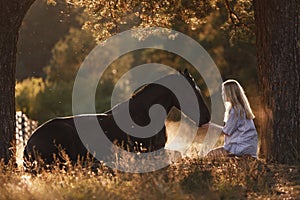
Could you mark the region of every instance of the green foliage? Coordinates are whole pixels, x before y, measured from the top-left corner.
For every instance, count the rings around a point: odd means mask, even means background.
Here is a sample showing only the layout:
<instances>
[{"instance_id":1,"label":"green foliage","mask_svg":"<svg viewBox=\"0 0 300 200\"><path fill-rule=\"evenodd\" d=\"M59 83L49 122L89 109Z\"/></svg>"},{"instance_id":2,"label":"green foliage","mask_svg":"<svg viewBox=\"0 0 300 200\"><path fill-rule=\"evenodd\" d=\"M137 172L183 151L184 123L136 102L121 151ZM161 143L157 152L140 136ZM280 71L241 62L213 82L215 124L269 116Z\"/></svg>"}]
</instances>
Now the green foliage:
<instances>
[{"instance_id":1,"label":"green foliage","mask_svg":"<svg viewBox=\"0 0 300 200\"><path fill-rule=\"evenodd\" d=\"M68 0L67 2L77 7L82 7L91 18L84 24L84 28L87 29L92 30L97 41L101 42L111 36L111 35L127 29L138 27L151 27L155 26L162 27L171 27L175 22L179 20L184 22L194 29L196 29L203 21L203 17L208 16L206 15L214 9L214 1L203 0L199 1L195 0L186 0L178 1L174 0L154 1L140 1L136 0L124 1L112 1L96 0L98 1L90 0L85 1L75 0Z\"/></svg>"},{"instance_id":2,"label":"green foliage","mask_svg":"<svg viewBox=\"0 0 300 200\"><path fill-rule=\"evenodd\" d=\"M69 33L63 38L57 42L52 51L52 58L49 64L45 69L46 75L46 80L42 80L41 78L28 78L17 84L16 89L16 104L17 110L21 110L27 114L32 119L37 120L41 123L51 118L59 116L65 116L73 114L71 105L73 84L77 71L85 57L95 45L94 40L88 32L74 28L70 28Z\"/></svg>"},{"instance_id":3,"label":"green foliage","mask_svg":"<svg viewBox=\"0 0 300 200\"><path fill-rule=\"evenodd\" d=\"M222 24L221 28L230 29L230 40L233 41L237 38L244 39L248 39L254 35L253 32L254 17L253 10L252 1L248 0L227 0L223 1L213 0L207 1L209 0L182 0L178 1L174 0L154 1L141 1L135 0L125 1L85 0L87 1L75 0L67 0L68 3L78 7L84 8L84 11L91 17L86 22L83 27L93 32L95 38L100 42L106 39L112 35L130 28L143 27L159 27L174 28L174 25L183 24L187 25L192 30L199 30L203 24L207 23L207 17L215 11L226 7L227 11L227 20Z\"/></svg>"},{"instance_id":4,"label":"green foliage","mask_svg":"<svg viewBox=\"0 0 300 200\"><path fill-rule=\"evenodd\" d=\"M68 82L73 82L75 79L77 71L79 68L85 57L92 49L95 45L94 39L89 32L81 30L77 28L71 27L68 33L65 37L61 39L57 42L52 50L52 57L48 66L44 69L47 76L47 81L52 82L61 82L59 81Z\"/></svg>"},{"instance_id":5,"label":"green foliage","mask_svg":"<svg viewBox=\"0 0 300 200\"><path fill-rule=\"evenodd\" d=\"M38 121L41 122L47 121L49 119L61 116L68 116L72 115L72 95L71 97L73 87L71 83L60 81L62 82L54 82L56 83L47 82L45 89L36 96L36 104L34 107L34 112L28 114L29 117Z\"/></svg>"},{"instance_id":6,"label":"green foliage","mask_svg":"<svg viewBox=\"0 0 300 200\"><path fill-rule=\"evenodd\" d=\"M48 64L44 69L45 78L42 84L44 88L38 90L34 95L28 95L27 88L32 88L37 86L25 86L32 82L30 78L19 83L16 99L17 109L25 111L30 117L37 120L41 123L56 116L72 115L71 100L73 83L78 69L86 56L96 44L95 39L99 41L115 33L132 27L157 25L178 30L190 36L200 43L210 54L217 65L224 79L231 78L239 79L249 96L257 96L257 82L255 52L253 38L249 36L247 40L235 40L233 46L230 41L232 28L226 27L226 23L230 20L228 9L225 4L215 1L154 1L148 2L126 1L118 1L116 6L115 2L99 1L79 1L75 0L67 2L77 7L85 8L85 14L78 13L74 14L77 21L85 26L85 31L74 26L70 27L68 32L55 44L52 50L52 56ZM206 86L199 73L187 62L178 56L161 50L147 49L128 53L115 60L106 70L99 83L96 95L96 112L103 112L111 107L110 99L113 87L122 75L135 66L147 63L160 63L178 69L188 68L196 80L208 102L210 94L206 91ZM236 12L243 13L243 19L251 16L247 14L252 8L248 1L230 1L229 6ZM132 94L127 94L129 85L124 84L124 100ZM117 23L118 29L107 26L107 23ZM114 16L123 15L117 19L108 15L106 15L114 11ZM104 37L99 29L109 34ZM112 54L110 52L103 52L103 56ZM116 47L112 52L119 51ZM121 13L121 9L127 12ZM133 15L127 14L133 11ZM241 4L241 8L236 6ZM147 16L147 20L143 17Z\"/></svg>"},{"instance_id":7,"label":"green foliage","mask_svg":"<svg viewBox=\"0 0 300 200\"><path fill-rule=\"evenodd\" d=\"M71 99L72 85L68 83L64 82L56 83L45 82L40 78L30 78L24 80L16 85L16 109L21 111L27 114L32 120L37 120L41 123L51 118L59 116L64 116L71 115Z\"/></svg>"},{"instance_id":8,"label":"green foliage","mask_svg":"<svg viewBox=\"0 0 300 200\"><path fill-rule=\"evenodd\" d=\"M49 64L45 69L46 76L46 80L30 78L24 80L17 85L16 102L17 110L21 110L27 114L32 119L37 120L41 123L55 117L72 115L72 94L73 86L77 71L85 58L95 45L95 41L89 32L75 28L70 28L69 33L63 38L56 43L52 51L52 58ZM134 55L130 54L121 57L112 63L105 72L102 79L100 80L96 95L96 109L98 112L102 112L110 108L110 99L113 87L118 80L132 65ZM91 74L91 76L98 76L98 74ZM43 87L39 90L39 83ZM116 49L111 49L111 51L117 51L117 47ZM103 52L105 54L110 54L110 52ZM89 80L87 80L87 85L89 84Z\"/></svg>"},{"instance_id":9,"label":"green foliage","mask_svg":"<svg viewBox=\"0 0 300 200\"><path fill-rule=\"evenodd\" d=\"M21 27L18 42L18 48L16 68L16 78L20 81L28 77L45 77L43 69L49 62L51 58L51 50L55 44L60 38L68 33L70 25L79 29L82 25L78 18L81 13L80 9L68 6L63 0L57 0L56 6L48 5L46 4L46 0L39 0L34 3L26 14Z\"/></svg>"},{"instance_id":10,"label":"green foliage","mask_svg":"<svg viewBox=\"0 0 300 200\"><path fill-rule=\"evenodd\" d=\"M21 111L25 113L30 113L34 112L34 108L37 102L36 103L36 98L39 93L44 91L45 87L45 83L43 82L42 78L29 78L21 82L17 82L16 85L16 109Z\"/></svg>"},{"instance_id":11,"label":"green foliage","mask_svg":"<svg viewBox=\"0 0 300 200\"><path fill-rule=\"evenodd\" d=\"M230 42L233 43L237 42L237 40L248 41L254 40L254 14L253 1L249 0L225 0L225 6L228 12L228 19L225 23L223 27L228 30L229 30L230 36Z\"/></svg>"}]
</instances>

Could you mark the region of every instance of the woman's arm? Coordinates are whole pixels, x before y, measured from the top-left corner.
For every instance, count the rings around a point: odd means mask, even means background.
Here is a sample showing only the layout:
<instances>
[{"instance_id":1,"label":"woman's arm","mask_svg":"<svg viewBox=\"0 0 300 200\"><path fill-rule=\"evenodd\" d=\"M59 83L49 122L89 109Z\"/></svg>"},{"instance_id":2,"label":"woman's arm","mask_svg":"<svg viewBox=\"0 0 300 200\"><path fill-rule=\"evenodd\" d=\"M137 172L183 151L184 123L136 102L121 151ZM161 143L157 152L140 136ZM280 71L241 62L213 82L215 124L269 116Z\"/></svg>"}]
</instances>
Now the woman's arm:
<instances>
[{"instance_id":1,"label":"woman's arm","mask_svg":"<svg viewBox=\"0 0 300 200\"><path fill-rule=\"evenodd\" d=\"M213 129L214 130L221 132L223 133L221 134L227 135L229 135L224 132L223 131L223 126L221 126L217 124L210 122L209 123L202 125L201 128L203 128L208 129L209 127Z\"/></svg>"}]
</instances>

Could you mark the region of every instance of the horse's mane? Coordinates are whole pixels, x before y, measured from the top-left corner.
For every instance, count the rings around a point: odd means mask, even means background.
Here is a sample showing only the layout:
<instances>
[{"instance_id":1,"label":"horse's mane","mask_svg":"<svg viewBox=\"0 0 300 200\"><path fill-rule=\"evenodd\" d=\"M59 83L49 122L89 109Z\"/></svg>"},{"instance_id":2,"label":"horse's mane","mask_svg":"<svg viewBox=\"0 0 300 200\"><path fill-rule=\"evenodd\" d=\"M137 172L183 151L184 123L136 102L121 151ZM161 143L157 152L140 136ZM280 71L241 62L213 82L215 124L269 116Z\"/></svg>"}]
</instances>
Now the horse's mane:
<instances>
[{"instance_id":1,"label":"horse's mane","mask_svg":"<svg viewBox=\"0 0 300 200\"><path fill-rule=\"evenodd\" d=\"M182 72L179 71L178 73L170 74L163 77L151 83L145 84L141 86L137 89L135 90L131 96L127 101L130 101L138 99L139 97L140 96L145 94L145 92L151 89L151 90L155 87L164 87L160 85L166 80L168 79L177 78L181 76L183 76L191 83L189 84L195 85L194 79L189 74L187 75ZM104 113L107 114L111 114L111 111L114 109L118 107L123 103L121 102L109 110Z\"/></svg>"},{"instance_id":2,"label":"horse's mane","mask_svg":"<svg viewBox=\"0 0 300 200\"><path fill-rule=\"evenodd\" d=\"M138 96L148 89L153 87L155 85L161 85L158 83L162 81L162 80L170 78L179 76L179 74L171 74L167 75L157 80L152 83L145 84L139 87L139 88L135 90L131 97L131 99L136 97Z\"/></svg>"},{"instance_id":3,"label":"horse's mane","mask_svg":"<svg viewBox=\"0 0 300 200\"><path fill-rule=\"evenodd\" d=\"M149 86L151 83L147 84L145 84L136 89L133 93L131 97L132 98L137 95L141 93L148 88L145 87L149 87Z\"/></svg>"}]
</instances>

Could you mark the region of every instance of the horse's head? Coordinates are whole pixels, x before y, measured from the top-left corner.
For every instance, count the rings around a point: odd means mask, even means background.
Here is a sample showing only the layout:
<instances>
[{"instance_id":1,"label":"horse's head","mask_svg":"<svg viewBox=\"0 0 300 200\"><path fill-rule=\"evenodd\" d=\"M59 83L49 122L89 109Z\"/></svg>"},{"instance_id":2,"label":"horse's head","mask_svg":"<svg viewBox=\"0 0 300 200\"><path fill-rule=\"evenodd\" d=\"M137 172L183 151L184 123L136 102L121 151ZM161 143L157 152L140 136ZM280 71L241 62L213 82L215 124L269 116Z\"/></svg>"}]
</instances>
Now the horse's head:
<instances>
[{"instance_id":1,"label":"horse's head","mask_svg":"<svg viewBox=\"0 0 300 200\"><path fill-rule=\"evenodd\" d=\"M169 112L173 106L180 110L191 119L200 127L200 126L209 122L211 117L207 106L205 103L200 90L197 86L194 80L187 70L183 70L185 71L175 74L168 75L152 83L148 84L140 89L136 92L134 94L129 101L130 111L131 109L130 116L139 126L146 126L150 123L156 122L160 125L160 122L166 120L156 117L152 121L149 115L149 111L152 106L156 104L160 105L164 107L166 112L169 113ZM161 116L165 117L165 115L161 115L161 113L157 113L157 116Z\"/></svg>"},{"instance_id":2,"label":"horse's head","mask_svg":"<svg viewBox=\"0 0 300 200\"><path fill-rule=\"evenodd\" d=\"M191 86L196 96L198 105L199 105L199 111L195 110L195 108L187 108L186 110L182 110L183 112L194 120L199 127L204 124L208 123L210 121L211 117L209 110L204 100L200 90L195 82L193 78L190 74L186 68L183 72L180 72L181 75L184 76ZM190 113L196 113L194 112L199 112L200 114L200 118L198 119L193 119L193 117L194 115ZM189 99L186 100L189 101Z\"/></svg>"}]
</instances>

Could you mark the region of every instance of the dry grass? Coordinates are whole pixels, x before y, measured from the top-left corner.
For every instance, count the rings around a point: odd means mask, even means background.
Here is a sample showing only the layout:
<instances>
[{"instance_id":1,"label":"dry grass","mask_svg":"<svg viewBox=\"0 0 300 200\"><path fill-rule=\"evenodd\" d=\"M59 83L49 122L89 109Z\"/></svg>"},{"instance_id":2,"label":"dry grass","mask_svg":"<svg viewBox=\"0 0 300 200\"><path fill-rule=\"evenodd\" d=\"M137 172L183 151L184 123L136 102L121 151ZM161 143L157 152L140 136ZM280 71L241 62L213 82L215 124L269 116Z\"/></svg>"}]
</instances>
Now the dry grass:
<instances>
[{"instance_id":1,"label":"dry grass","mask_svg":"<svg viewBox=\"0 0 300 200\"><path fill-rule=\"evenodd\" d=\"M299 167L292 166L268 165L261 161L250 158L226 158L218 160L210 160L195 158L184 158L178 162L170 165L170 166L154 172L141 174L131 174L114 171L112 175L109 170L103 169L94 172L88 168L83 168L80 166L71 167L70 165L68 170L64 170L59 167L55 167L51 170L42 170L37 174L28 173L21 169L16 168L11 165L0 165L0 199L10 199L14 200L19 199L25 200L34 199L121 199L230 199L250 199L254 198L287 199L296 199L300 197L299 178Z\"/></svg>"},{"instance_id":2,"label":"dry grass","mask_svg":"<svg viewBox=\"0 0 300 200\"><path fill-rule=\"evenodd\" d=\"M133 174L121 172L103 167L95 171L91 170L91 164L87 167L77 166L72 166L65 164L61 167L62 163L59 163L50 170L43 169L39 169L37 174L26 172L21 167L17 168L13 164L8 165L0 164L0 200L30 200L41 199L45 200L50 199L64 200L83 199L123 199L129 200L142 199L300 199L300 166L291 166L271 164L267 164L260 160L249 158L223 158L216 160L210 160L199 157L202 148L201 144L207 131L199 130L192 146L193 150L190 149L183 158L167 167L154 172L139 174ZM170 122L168 125L168 131L170 139L174 138L171 133L178 129L178 124ZM185 137L182 137L180 141L176 144L178 149L185 141ZM189 127L183 127L182 131L187 130L181 135L188 135ZM222 137L217 144L222 144Z\"/></svg>"}]
</instances>

